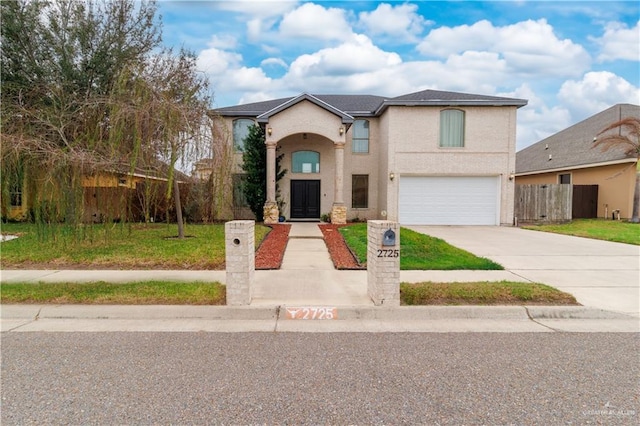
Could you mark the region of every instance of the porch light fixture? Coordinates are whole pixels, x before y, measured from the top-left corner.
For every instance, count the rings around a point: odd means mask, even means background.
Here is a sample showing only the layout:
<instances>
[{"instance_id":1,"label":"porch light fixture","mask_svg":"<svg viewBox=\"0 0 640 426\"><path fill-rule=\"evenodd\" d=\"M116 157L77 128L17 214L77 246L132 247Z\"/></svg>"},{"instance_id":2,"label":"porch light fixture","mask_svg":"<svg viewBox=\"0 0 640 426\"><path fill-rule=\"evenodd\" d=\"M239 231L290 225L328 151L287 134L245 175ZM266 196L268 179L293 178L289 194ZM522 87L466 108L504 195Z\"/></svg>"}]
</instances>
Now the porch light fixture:
<instances>
[{"instance_id":1,"label":"porch light fixture","mask_svg":"<svg viewBox=\"0 0 640 426\"><path fill-rule=\"evenodd\" d=\"M344 127L342 126L340 127L339 128L339 134L342 135L344 134Z\"/></svg>"},{"instance_id":2,"label":"porch light fixture","mask_svg":"<svg viewBox=\"0 0 640 426\"><path fill-rule=\"evenodd\" d=\"M394 180L395 176L394 172L390 172L389 174L389 178L392 182Z\"/></svg>"},{"instance_id":3,"label":"porch light fixture","mask_svg":"<svg viewBox=\"0 0 640 426\"><path fill-rule=\"evenodd\" d=\"M267 132L270 137L272 134L272 129L271 127L267 127Z\"/></svg>"}]
</instances>

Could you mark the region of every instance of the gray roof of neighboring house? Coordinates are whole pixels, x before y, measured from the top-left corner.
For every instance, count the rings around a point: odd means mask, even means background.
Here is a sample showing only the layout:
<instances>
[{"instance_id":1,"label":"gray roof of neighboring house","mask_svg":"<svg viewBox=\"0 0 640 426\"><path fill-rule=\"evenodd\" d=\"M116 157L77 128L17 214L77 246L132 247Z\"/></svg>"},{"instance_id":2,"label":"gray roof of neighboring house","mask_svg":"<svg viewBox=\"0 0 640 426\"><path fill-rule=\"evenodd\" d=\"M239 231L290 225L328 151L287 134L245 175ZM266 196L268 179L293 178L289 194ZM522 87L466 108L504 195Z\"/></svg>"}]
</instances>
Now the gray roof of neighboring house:
<instances>
[{"instance_id":1,"label":"gray roof of neighboring house","mask_svg":"<svg viewBox=\"0 0 640 426\"><path fill-rule=\"evenodd\" d=\"M640 106L629 104L617 104L576 124L534 144L516 153L516 174L531 174L539 172L576 168L581 168L586 166L627 160L632 161L636 157L625 155L623 148L614 148L604 151L599 147L593 147L594 137L608 126L624 118L631 117L640 118ZM621 130L617 128L610 131L617 132Z\"/></svg>"},{"instance_id":2,"label":"gray roof of neighboring house","mask_svg":"<svg viewBox=\"0 0 640 426\"><path fill-rule=\"evenodd\" d=\"M375 116L379 115L389 106L415 106L419 105L432 106L436 105L441 106L487 105L494 106L515 106L520 107L527 104L526 100L519 99L430 90L422 91L391 98L372 95L334 95L304 94L294 97L284 98L241 105L218 108L213 111L223 116L234 116L257 117L273 110L277 112L302 100L316 99L326 104L333 109L352 117Z\"/></svg>"}]
</instances>

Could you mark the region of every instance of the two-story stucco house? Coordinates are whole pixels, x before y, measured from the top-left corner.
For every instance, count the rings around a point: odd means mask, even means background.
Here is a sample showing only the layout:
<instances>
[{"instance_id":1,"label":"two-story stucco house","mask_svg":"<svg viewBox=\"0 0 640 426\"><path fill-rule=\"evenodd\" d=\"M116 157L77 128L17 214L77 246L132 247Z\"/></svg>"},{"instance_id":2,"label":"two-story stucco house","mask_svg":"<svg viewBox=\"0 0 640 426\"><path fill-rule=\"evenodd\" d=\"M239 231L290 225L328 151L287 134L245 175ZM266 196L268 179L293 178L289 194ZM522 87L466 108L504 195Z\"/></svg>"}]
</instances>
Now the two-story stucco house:
<instances>
[{"instance_id":1,"label":"two-story stucco house","mask_svg":"<svg viewBox=\"0 0 640 426\"><path fill-rule=\"evenodd\" d=\"M513 220L516 120L516 110L528 102L520 99L426 90L392 98L367 95L313 95L305 93L295 97L221 108L215 110L233 137L236 152L240 152L249 126L258 123L265 129L267 152L267 201L265 205L265 223L277 222L279 214L289 219L317 219L328 213L333 224L355 219L386 219L408 224L512 225ZM284 203L283 211L279 211L276 198L275 165L277 155L284 154L280 165L289 171L279 183L279 196Z\"/></svg>"}]
</instances>

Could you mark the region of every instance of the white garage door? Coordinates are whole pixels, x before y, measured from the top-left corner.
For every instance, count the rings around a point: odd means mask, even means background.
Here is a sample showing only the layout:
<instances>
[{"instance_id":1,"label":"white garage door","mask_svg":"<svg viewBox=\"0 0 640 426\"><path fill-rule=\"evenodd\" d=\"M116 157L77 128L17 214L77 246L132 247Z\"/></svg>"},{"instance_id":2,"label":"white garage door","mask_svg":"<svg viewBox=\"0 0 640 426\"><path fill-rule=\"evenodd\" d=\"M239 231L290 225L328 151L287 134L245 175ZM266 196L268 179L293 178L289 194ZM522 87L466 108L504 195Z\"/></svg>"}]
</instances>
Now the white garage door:
<instances>
[{"instance_id":1,"label":"white garage door","mask_svg":"<svg viewBox=\"0 0 640 426\"><path fill-rule=\"evenodd\" d=\"M424 177L402 176L400 180L399 199L399 217L400 223L410 225L499 225L499 202L498 177Z\"/></svg>"}]
</instances>

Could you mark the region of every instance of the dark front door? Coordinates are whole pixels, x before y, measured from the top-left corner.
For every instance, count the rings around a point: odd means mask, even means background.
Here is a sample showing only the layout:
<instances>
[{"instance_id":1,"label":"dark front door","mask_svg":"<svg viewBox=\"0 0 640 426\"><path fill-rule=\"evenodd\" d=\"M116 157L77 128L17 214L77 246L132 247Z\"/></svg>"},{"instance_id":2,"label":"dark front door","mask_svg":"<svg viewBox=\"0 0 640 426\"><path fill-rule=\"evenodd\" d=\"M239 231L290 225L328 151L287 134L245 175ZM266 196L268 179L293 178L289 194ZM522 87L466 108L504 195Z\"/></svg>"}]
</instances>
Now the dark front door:
<instances>
[{"instance_id":1,"label":"dark front door","mask_svg":"<svg viewBox=\"0 0 640 426\"><path fill-rule=\"evenodd\" d=\"M291 219L304 219L311 218L315 219L320 218L320 180L291 180L291 190L290 194L291 200Z\"/></svg>"}]
</instances>

